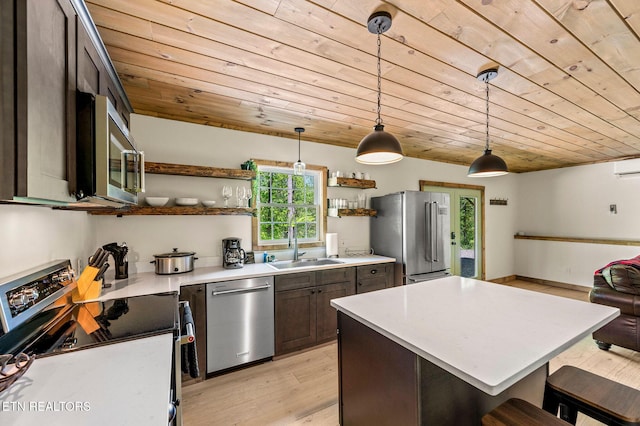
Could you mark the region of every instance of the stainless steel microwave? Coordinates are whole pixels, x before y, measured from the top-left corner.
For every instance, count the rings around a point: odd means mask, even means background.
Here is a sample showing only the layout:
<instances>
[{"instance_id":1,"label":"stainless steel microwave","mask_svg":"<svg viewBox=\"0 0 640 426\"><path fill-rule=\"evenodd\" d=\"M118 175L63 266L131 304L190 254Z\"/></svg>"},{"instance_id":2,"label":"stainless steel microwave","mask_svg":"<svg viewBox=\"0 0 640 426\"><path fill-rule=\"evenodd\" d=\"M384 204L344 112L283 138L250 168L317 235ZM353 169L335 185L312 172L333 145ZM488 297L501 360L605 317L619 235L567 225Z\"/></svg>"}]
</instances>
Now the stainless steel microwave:
<instances>
[{"instance_id":1,"label":"stainless steel microwave","mask_svg":"<svg viewBox=\"0 0 640 426\"><path fill-rule=\"evenodd\" d=\"M138 192L144 192L144 153L137 150L128 129L115 108L107 97L79 92L77 102L77 144L76 157L77 185L76 198L81 202L118 207L127 204L137 204Z\"/></svg>"}]
</instances>

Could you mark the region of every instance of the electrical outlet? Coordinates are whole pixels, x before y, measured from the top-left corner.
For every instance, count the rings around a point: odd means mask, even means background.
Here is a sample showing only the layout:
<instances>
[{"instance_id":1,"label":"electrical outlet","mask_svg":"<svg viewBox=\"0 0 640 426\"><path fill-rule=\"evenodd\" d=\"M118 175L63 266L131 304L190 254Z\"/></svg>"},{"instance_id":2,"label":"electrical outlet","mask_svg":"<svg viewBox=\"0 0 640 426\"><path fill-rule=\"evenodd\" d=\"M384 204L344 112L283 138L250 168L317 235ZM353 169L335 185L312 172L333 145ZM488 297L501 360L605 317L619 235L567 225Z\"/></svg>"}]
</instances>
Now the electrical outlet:
<instances>
[{"instance_id":1,"label":"electrical outlet","mask_svg":"<svg viewBox=\"0 0 640 426\"><path fill-rule=\"evenodd\" d=\"M615 204L610 204L609 209L610 213L613 214L617 214L617 205Z\"/></svg>"}]
</instances>

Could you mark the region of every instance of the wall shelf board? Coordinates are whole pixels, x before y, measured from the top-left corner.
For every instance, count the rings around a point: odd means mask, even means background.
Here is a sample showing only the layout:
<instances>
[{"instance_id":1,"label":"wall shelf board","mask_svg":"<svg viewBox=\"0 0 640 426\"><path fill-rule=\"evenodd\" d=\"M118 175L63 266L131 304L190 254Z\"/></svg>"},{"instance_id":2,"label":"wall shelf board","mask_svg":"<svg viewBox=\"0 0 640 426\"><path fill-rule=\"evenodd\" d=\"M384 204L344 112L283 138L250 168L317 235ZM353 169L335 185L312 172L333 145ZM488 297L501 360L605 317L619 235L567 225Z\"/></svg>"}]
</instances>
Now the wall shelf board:
<instances>
[{"instance_id":1,"label":"wall shelf board","mask_svg":"<svg viewBox=\"0 0 640 426\"><path fill-rule=\"evenodd\" d=\"M168 163L152 162L147 161L145 164L145 173L158 174L217 178L248 180L256 178L256 172L251 170L232 169L202 166L186 165Z\"/></svg>"}]
</instances>

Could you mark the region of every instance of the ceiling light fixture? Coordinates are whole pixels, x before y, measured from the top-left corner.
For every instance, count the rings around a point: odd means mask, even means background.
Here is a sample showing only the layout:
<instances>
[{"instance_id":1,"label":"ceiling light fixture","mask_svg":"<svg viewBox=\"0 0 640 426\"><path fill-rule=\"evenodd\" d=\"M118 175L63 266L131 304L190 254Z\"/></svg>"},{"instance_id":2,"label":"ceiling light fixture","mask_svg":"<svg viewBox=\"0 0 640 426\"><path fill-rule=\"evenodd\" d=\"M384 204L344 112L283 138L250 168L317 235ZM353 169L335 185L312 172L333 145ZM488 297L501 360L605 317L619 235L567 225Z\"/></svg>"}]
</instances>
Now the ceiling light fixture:
<instances>
[{"instance_id":1,"label":"ceiling light fixture","mask_svg":"<svg viewBox=\"0 0 640 426\"><path fill-rule=\"evenodd\" d=\"M305 129L301 127L297 127L293 130L298 133L298 161L294 163L293 167L294 175L300 176L304 175L305 170L306 166L305 163L301 162L300 157L300 137L301 133L305 131Z\"/></svg>"},{"instance_id":2,"label":"ceiling light fixture","mask_svg":"<svg viewBox=\"0 0 640 426\"><path fill-rule=\"evenodd\" d=\"M496 77L498 73L498 68L492 68L480 72L477 77L478 80L486 83L486 142L484 154L473 161L469 168L468 177L491 177L504 175L508 173L508 169L504 160L493 154L489 146L489 81Z\"/></svg>"},{"instance_id":3,"label":"ceiling light fixture","mask_svg":"<svg viewBox=\"0 0 640 426\"><path fill-rule=\"evenodd\" d=\"M377 87L378 91L377 100L377 119L374 127L374 131L363 138L358 145L356 156L356 161L360 163L376 165L383 164L388 164L400 161L403 157L402 147L396 138L392 135L384 130L380 114L381 108L381 40L380 35L388 30L391 26L392 21L391 16L388 12L380 11L370 15L368 22L368 31L377 35Z\"/></svg>"}]
</instances>

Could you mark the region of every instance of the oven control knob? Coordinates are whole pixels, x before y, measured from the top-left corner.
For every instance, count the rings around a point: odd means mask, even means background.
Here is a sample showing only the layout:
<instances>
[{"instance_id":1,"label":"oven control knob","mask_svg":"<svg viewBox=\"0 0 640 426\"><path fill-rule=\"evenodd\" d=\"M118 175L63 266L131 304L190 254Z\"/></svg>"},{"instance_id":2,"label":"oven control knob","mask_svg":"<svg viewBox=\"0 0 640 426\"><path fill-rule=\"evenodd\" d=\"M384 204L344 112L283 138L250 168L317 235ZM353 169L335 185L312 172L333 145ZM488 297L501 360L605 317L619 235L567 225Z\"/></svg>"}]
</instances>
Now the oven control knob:
<instances>
[{"instance_id":1,"label":"oven control knob","mask_svg":"<svg viewBox=\"0 0 640 426\"><path fill-rule=\"evenodd\" d=\"M77 341L77 338L71 337L67 337L60 346L62 348L68 349L72 348L76 345Z\"/></svg>"}]
</instances>

